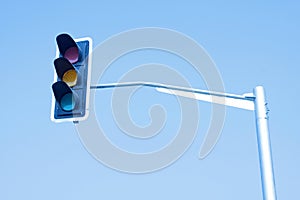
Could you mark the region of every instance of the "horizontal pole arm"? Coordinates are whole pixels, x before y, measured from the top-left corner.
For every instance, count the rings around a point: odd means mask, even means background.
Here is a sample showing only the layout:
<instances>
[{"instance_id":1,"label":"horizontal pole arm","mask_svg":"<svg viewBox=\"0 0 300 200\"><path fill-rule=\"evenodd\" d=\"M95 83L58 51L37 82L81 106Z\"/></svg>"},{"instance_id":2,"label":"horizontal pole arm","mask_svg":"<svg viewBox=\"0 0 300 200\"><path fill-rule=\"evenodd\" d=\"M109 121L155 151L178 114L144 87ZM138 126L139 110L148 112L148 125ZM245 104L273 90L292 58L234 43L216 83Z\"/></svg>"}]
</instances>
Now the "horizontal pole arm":
<instances>
[{"instance_id":1,"label":"horizontal pole arm","mask_svg":"<svg viewBox=\"0 0 300 200\"><path fill-rule=\"evenodd\" d=\"M196 89L192 88L176 86L163 84L151 82L125 82L121 83L112 83L106 84L94 85L90 86L90 89L104 89L108 88L125 87L145 86L147 87L158 88L187 92L199 94L210 95L210 96L223 97L237 99L254 101L255 97L251 94L244 95L240 95L225 93L212 91Z\"/></svg>"},{"instance_id":2,"label":"horizontal pole arm","mask_svg":"<svg viewBox=\"0 0 300 200\"><path fill-rule=\"evenodd\" d=\"M173 95L178 96L184 97L192 99L203 101L221 105L233 107L246 110L251 110L252 112L255 108L253 100L236 98L225 97L215 96L204 94L189 92L174 90L167 89L161 88L156 88L157 91L164 93Z\"/></svg>"}]
</instances>

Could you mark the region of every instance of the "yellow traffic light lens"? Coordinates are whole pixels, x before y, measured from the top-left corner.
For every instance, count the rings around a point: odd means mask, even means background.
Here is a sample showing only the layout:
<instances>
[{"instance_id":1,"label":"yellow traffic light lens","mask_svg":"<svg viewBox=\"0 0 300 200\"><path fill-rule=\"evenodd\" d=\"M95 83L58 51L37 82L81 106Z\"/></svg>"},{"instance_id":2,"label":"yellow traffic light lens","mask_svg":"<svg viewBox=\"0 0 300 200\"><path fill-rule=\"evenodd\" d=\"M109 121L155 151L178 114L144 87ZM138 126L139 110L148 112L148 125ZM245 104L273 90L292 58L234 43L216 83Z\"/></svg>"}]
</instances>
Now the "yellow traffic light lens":
<instances>
[{"instance_id":1,"label":"yellow traffic light lens","mask_svg":"<svg viewBox=\"0 0 300 200\"><path fill-rule=\"evenodd\" d=\"M76 85L77 81L77 74L76 70L72 69L71 69L67 71L63 74L62 81L63 81L70 87L72 87Z\"/></svg>"}]
</instances>

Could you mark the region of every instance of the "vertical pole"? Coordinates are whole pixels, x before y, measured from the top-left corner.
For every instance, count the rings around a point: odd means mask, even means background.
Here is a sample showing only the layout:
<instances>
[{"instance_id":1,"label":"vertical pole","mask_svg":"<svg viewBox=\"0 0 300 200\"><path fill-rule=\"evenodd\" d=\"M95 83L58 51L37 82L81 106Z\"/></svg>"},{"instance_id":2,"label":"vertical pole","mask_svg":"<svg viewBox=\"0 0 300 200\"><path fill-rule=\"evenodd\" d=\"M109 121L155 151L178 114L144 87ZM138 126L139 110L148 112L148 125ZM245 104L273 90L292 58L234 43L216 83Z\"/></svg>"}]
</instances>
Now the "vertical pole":
<instances>
[{"instance_id":1,"label":"vertical pole","mask_svg":"<svg viewBox=\"0 0 300 200\"><path fill-rule=\"evenodd\" d=\"M265 94L263 86L258 86L254 89L255 101L255 112L256 120L257 138L259 157L262 187L263 199L266 200L276 200L275 182L274 177L271 148L269 133L268 126L268 110L266 106Z\"/></svg>"}]
</instances>

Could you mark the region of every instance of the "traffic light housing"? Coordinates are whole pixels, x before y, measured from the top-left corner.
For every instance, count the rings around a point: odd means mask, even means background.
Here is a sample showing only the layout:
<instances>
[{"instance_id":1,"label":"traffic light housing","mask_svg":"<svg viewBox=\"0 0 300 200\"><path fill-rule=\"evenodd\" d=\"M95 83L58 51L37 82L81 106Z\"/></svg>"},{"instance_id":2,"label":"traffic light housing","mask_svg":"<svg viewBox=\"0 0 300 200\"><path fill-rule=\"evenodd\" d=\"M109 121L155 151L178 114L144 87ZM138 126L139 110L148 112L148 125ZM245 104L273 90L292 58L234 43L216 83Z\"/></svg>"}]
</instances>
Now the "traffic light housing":
<instances>
[{"instance_id":1,"label":"traffic light housing","mask_svg":"<svg viewBox=\"0 0 300 200\"><path fill-rule=\"evenodd\" d=\"M52 86L53 96L52 94L52 99L51 120L55 122L60 122L71 121L76 122L84 120L88 117L88 113L90 89L91 58L92 40L89 38L85 38L73 39L69 34L61 34L56 37L57 46L56 57L54 61L54 82Z\"/></svg>"}]
</instances>

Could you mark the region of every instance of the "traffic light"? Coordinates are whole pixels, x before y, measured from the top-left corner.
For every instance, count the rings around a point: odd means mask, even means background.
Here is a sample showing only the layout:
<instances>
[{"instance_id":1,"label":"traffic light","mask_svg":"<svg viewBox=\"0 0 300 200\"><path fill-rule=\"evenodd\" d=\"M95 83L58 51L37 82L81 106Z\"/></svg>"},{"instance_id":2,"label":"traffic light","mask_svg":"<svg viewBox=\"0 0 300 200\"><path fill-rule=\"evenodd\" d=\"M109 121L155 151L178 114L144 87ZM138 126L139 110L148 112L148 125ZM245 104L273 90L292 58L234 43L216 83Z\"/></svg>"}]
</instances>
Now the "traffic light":
<instances>
[{"instance_id":1,"label":"traffic light","mask_svg":"<svg viewBox=\"0 0 300 200\"><path fill-rule=\"evenodd\" d=\"M73 39L69 34L61 34L56 37L57 47L56 59L54 61L54 83L52 86L53 95L52 96L52 102L51 117L52 121L57 122L71 121L76 122L84 120L88 117L88 112L90 89L91 58L92 40L88 38Z\"/></svg>"}]
</instances>

